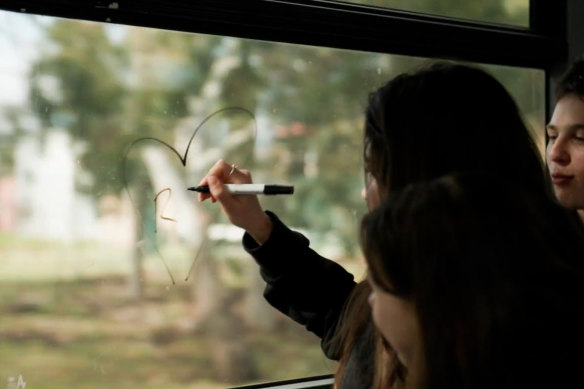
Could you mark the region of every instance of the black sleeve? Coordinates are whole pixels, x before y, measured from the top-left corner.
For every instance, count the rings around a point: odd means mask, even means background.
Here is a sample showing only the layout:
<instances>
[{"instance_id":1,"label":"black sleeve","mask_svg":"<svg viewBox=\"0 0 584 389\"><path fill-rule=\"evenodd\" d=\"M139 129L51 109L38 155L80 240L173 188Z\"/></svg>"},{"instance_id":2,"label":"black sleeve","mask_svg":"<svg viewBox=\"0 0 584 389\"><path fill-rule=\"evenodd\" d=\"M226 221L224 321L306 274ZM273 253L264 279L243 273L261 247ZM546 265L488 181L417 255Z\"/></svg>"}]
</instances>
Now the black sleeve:
<instances>
[{"instance_id":1,"label":"black sleeve","mask_svg":"<svg viewBox=\"0 0 584 389\"><path fill-rule=\"evenodd\" d=\"M337 359L336 351L327 347L328 341L334 334L344 305L355 285L353 276L337 263L322 257L309 247L309 240L301 234L291 230L280 221L274 213L266 211L273 224L273 230L268 240L260 247L247 232L243 238L243 247L253 257L260 266L260 274L267 284L264 293L266 300L274 307L320 337L324 352L330 358Z\"/></svg>"}]
</instances>

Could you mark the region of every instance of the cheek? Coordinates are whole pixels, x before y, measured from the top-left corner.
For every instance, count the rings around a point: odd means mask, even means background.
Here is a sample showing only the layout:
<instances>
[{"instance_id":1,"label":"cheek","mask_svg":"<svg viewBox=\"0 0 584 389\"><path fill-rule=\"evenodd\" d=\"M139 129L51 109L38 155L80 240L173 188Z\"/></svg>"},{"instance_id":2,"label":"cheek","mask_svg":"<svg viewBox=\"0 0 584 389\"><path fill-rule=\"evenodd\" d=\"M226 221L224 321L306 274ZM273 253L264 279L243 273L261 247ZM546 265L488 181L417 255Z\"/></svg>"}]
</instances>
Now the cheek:
<instances>
[{"instance_id":1,"label":"cheek","mask_svg":"<svg viewBox=\"0 0 584 389\"><path fill-rule=\"evenodd\" d=\"M372 184L365 189L365 194L366 200L368 207L369 210L373 210L379 206L380 202L380 198L377 186L378 185Z\"/></svg>"},{"instance_id":2,"label":"cheek","mask_svg":"<svg viewBox=\"0 0 584 389\"><path fill-rule=\"evenodd\" d=\"M417 337L417 324L411 304L393 296L382 294L369 299L372 306L372 314L374 323L384 338L392 347L396 352L401 362L408 366L412 359L413 350Z\"/></svg>"},{"instance_id":3,"label":"cheek","mask_svg":"<svg viewBox=\"0 0 584 389\"><path fill-rule=\"evenodd\" d=\"M573 154L574 164L577 168L578 169L578 173L581 178L584 177L584 143L577 148Z\"/></svg>"},{"instance_id":4,"label":"cheek","mask_svg":"<svg viewBox=\"0 0 584 389\"><path fill-rule=\"evenodd\" d=\"M552 145L549 141L546 145L545 152L545 158L548 165L549 168L550 159L549 157Z\"/></svg>"},{"instance_id":5,"label":"cheek","mask_svg":"<svg viewBox=\"0 0 584 389\"><path fill-rule=\"evenodd\" d=\"M388 312L387 306L385 306L383 299L373 293L369 297L369 303L371 307L371 313L373 321L378 330L382 333L383 337L391 343L392 339L391 332L390 327L391 329L392 323L391 312Z\"/></svg>"},{"instance_id":6,"label":"cheek","mask_svg":"<svg viewBox=\"0 0 584 389\"><path fill-rule=\"evenodd\" d=\"M378 190L377 180L369 173L367 173L365 179L365 185L361 192L361 196L366 202L369 210L375 209L380 203L379 188Z\"/></svg>"},{"instance_id":7,"label":"cheek","mask_svg":"<svg viewBox=\"0 0 584 389\"><path fill-rule=\"evenodd\" d=\"M375 292L373 292L369 295L368 302L371 308L371 314L374 322L376 326L379 330L383 332L383 328L385 328L385 323L383 311L383 307L379 303L379 299L376 298Z\"/></svg>"}]
</instances>

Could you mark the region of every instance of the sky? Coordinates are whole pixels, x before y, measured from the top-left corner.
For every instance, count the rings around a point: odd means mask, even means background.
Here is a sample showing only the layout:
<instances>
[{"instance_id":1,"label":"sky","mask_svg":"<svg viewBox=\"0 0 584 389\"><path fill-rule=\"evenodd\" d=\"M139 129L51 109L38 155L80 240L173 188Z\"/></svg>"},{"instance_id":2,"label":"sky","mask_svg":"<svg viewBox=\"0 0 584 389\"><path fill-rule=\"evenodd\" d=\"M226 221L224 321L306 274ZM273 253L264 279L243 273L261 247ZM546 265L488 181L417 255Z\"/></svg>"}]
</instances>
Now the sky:
<instances>
[{"instance_id":1,"label":"sky","mask_svg":"<svg viewBox=\"0 0 584 389\"><path fill-rule=\"evenodd\" d=\"M28 76L31 65L38 57L46 46L44 39L43 27L52 22L57 18L0 10L0 134L10 132L11 130L2 115L2 110L7 107L24 106L28 104ZM116 42L124 39L129 27L113 24L107 24L106 32L112 41Z\"/></svg>"},{"instance_id":2,"label":"sky","mask_svg":"<svg viewBox=\"0 0 584 389\"><path fill-rule=\"evenodd\" d=\"M27 83L27 76L32 62L38 54L35 49L42 40L40 28L43 23L47 23L49 18L45 17L28 15L4 11L0 11L0 107L26 104L28 92Z\"/></svg>"}]
</instances>

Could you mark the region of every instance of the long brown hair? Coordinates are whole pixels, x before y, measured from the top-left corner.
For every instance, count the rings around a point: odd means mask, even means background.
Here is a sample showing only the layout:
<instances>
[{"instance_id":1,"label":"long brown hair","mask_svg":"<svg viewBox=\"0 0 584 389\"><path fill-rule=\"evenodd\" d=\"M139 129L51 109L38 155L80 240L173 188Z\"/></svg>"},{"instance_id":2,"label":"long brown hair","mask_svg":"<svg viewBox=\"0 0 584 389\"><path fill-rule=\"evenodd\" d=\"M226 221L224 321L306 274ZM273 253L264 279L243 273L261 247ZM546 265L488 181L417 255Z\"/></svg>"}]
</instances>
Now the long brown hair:
<instances>
[{"instance_id":1,"label":"long brown hair","mask_svg":"<svg viewBox=\"0 0 584 389\"><path fill-rule=\"evenodd\" d=\"M453 175L426 183L412 185L397 193L363 219L361 241L372 280L388 292L413 302L420 327L419 355L410 369L407 387L465 389L535 387L561 387L580 379L578 366L584 362L581 350L584 345L584 303L584 235L565 210L545 194L531 192L504 177L477 173Z\"/></svg>"},{"instance_id":2,"label":"long brown hair","mask_svg":"<svg viewBox=\"0 0 584 389\"><path fill-rule=\"evenodd\" d=\"M401 74L371 94L366 112L364 138L364 158L366 170L372 174L381 190L383 197L414 182L433 179L452 172L465 171L486 171L512 177L523 185L537 191L551 191L546 179L543 161L512 97L494 77L480 68L456 63L439 62L428 65L414 72Z\"/></svg>"},{"instance_id":3,"label":"long brown hair","mask_svg":"<svg viewBox=\"0 0 584 389\"><path fill-rule=\"evenodd\" d=\"M460 171L487 171L514 178L522 185L534 191L551 193L545 174L545 168L517 106L511 96L497 80L482 69L462 64L447 62L437 62L428 64L414 72L399 75L371 94L365 116L364 143L364 159L366 176L370 174L375 178L382 199L416 181L432 179L451 172ZM362 281L354 290L338 328L336 341L343 346L336 378L342 380L351 349L363 331L369 318L367 299L369 293L366 281ZM385 388L402 383L405 376L405 369L393 360L389 350L390 364L378 363L376 367L375 388ZM380 341L373 338L374 345ZM386 368L387 372L378 372Z\"/></svg>"},{"instance_id":4,"label":"long brown hair","mask_svg":"<svg viewBox=\"0 0 584 389\"><path fill-rule=\"evenodd\" d=\"M393 349L381 336L371 321L371 311L368 301L368 297L371 292L371 287L367 280L363 280L356 285L345 305L337 331L337 336L333 339L334 347L340 350L339 362L335 376L335 388L346 388L344 382L349 381L358 383L360 387L370 387L376 389L390 388L395 389L401 388L405 382L406 369L399 361ZM369 360L370 365L364 365L364 371L348 371L347 367L350 363L350 358L362 358L362 360ZM362 351L355 353L356 348ZM348 378L349 374L356 375Z\"/></svg>"}]
</instances>

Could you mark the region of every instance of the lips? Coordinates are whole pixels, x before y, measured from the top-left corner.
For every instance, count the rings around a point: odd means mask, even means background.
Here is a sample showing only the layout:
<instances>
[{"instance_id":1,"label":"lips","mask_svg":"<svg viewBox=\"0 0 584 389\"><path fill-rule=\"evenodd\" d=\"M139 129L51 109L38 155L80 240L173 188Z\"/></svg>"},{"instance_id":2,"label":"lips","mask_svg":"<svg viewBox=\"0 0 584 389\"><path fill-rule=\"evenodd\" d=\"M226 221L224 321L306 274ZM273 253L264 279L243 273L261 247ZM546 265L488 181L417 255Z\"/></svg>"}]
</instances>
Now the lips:
<instances>
[{"instance_id":1,"label":"lips","mask_svg":"<svg viewBox=\"0 0 584 389\"><path fill-rule=\"evenodd\" d=\"M559 174L552 174L551 177L552 181L554 185L562 186L567 185L572 181L574 177L573 175Z\"/></svg>"}]
</instances>

